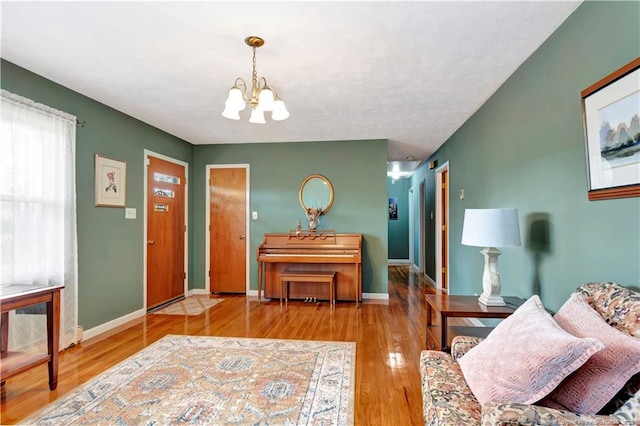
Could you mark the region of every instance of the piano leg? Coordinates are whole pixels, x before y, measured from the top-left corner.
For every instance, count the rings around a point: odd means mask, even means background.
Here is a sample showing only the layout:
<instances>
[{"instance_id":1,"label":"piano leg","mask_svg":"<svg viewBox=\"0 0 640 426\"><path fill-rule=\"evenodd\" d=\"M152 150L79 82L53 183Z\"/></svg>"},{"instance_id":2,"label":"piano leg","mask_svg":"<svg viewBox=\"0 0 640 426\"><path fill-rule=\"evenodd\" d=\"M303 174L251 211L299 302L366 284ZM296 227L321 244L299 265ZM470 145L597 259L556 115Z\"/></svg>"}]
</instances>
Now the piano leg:
<instances>
[{"instance_id":1,"label":"piano leg","mask_svg":"<svg viewBox=\"0 0 640 426\"><path fill-rule=\"evenodd\" d=\"M263 277L263 262L258 262L258 304L260 307L261 303L262 281Z\"/></svg>"},{"instance_id":2,"label":"piano leg","mask_svg":"<svg viewBox=\"0 0 640 426\"><path fill-rule=\"evenodd\" d=\"M356 309L360 308L359 307L359 300L360 294L359 296L360 285L360 281L358 264L356 262L355 267L354 283L355 285L355 293Z\"/></svg>"}]
</instances>

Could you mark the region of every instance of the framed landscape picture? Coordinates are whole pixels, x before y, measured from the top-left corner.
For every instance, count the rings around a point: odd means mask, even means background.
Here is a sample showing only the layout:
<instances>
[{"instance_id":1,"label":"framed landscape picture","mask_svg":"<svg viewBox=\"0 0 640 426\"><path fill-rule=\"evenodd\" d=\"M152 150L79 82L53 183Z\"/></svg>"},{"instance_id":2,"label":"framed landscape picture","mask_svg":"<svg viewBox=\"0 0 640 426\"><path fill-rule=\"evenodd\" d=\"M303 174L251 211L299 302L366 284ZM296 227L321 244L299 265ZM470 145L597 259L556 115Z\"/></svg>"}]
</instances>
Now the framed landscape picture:
<instances>
[{"instance_id":1,"label":"framed landscape picture","mask_svg":"<svg viewBox=\"0 0 640 426\"><path fill-rule=\"evenodd\" d=\"M126 163L96 154L95 157L95 206L108 207L125 207L126 197Z\"/></svg>"},{"instance_id":2,"label":"framed landscape picture","mask_svg":"<svg viewBox=\"0 0 640 426\"><path fill-rule=\"evenodd\" d=\"M636 59L581 92L585 136L588 179L588 200L597 200L640 196L640 57Z\"/></svg>"}]
</instances>

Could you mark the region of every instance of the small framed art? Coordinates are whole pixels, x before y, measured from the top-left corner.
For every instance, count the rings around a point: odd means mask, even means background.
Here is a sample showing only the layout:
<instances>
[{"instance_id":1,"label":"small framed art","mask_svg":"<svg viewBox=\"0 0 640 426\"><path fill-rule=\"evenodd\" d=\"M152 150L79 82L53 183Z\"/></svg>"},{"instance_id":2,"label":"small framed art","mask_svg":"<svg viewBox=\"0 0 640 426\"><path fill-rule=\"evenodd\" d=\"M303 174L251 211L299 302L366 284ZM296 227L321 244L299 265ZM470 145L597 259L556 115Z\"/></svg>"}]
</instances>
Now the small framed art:
<instances>
[{"instance_id":1,"label":"small framed art","mask_svg":"<svg viewBox=\"0 0 640 426\"><path fill-rule=\"evenodd\" d=\"M640 196L640 57L625 65L581 92L585 138L588 181L588 200L597 200Z\"/></svg>"},{"instance_id":2,"label":"small framed art","mask_svg":"<svg viewBox=\"0 0 640 426\"><path fill-rule=\"evenodd\" d=\"M116 160L96 154L95 157L95 206L106 207L125 207L126 199L126 162Z\"/></svg>"}]
</instances>

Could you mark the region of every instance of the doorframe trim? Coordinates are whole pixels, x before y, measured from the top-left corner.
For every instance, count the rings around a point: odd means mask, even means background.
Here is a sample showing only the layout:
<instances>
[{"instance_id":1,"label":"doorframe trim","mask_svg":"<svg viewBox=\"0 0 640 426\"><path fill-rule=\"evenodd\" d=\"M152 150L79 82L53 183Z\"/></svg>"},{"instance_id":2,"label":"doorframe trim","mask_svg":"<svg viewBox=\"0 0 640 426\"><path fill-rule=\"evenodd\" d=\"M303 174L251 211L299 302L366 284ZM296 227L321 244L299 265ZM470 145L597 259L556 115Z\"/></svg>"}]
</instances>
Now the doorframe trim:
<instances>
[{"instance_id":1,"label":"doorframe trim","mask_svg":"<svg viewBox=\"0 0 640 426\"><path fill-rule=\"evenodd\" d=\"M245 224L246 228L245 273L246 280L245 287L245 294L250 296L250 269L251 265L250 260L251 235L250 220L251 213L250 210L250 164L245 163L239 164L206 164L205 183L206 192L205 199L205 268L204 272L205 282L205 289L207 294L211 294L209 273L210 267L210 201L209 178L212 169L237 168L244 168L246 171L245 196ZM257 295L257 291L254 293Z\"/></svg>"},{"instance_id":2,"label":"doorframe trim","mask_svg":"<svg viewBox=\"0 0 640 426\"><path fill-rule=\"evenodd\" d=\"M188 189L189 181L189 163L146 149L144 149L143 164L144 175L143 184L143 242L143 307L146 313L148 307L147 302L147 255L148 197L148 159L150 156L185 167L184 209L184 265L185 273L183 294L186 298L188 292L189 272L189 256L188 221L189 213L188 209L189 193Z\"/></svg>"},{"instance_id":3,"label":"doorframe trim","mask_svg":"<svg viewBox=\"0 0 640 426\"><path fill-rule=\"evenodd\" d=\"M446 287L448 293L450 289L449 283L450 283L450 242L449 234L450 236L450 210L451 206L449 202L446 203L449 207L446 212L446 223L449 225L446 230L447 248L447 272L447 282L444 286L441 279L442 273L442 257L441 253L442 241L441 233L438 227L440 226L442 211L442 198L440 188L442 181L442 177L443 171L447 171L449 176L449 184L451 180L450 170L448 161L447 161L435 170L436 180L436 213L434 229L436 238L436 245L435 249L436 255L436 269L435 273L436 277L436 287L440 289ZM450 183L446 189L446 193L447 201L450 201Z\"/></svg>"},{"instance_id":4,"label":"doorframe trim","mask_svg":"<svg viewBox=\"0 0 640 426\"><path fill-rule=\"evenodd\" d=\"M409 230L408 235L409 233L409 254L408 259L410 264L414 265L414 235L415 213L414 211L415 207L415 201L414 197L415 195L413 186L411 186L408 191L408 199L409 206L408 210L409 216L409 222L408 226Z\"/></svg>"}]
</instances>

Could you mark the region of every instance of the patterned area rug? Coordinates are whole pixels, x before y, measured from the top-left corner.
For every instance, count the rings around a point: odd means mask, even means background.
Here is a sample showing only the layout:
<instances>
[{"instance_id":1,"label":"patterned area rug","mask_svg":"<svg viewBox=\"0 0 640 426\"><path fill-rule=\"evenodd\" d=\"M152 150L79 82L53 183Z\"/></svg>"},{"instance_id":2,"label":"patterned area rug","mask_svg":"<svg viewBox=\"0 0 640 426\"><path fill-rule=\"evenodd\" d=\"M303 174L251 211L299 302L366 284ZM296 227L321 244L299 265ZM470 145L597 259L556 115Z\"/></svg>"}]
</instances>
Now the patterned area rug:
<instances>
[{"instance_id":1,"label":"patterned area rug","mask_svg":"<svg viewBox=\"0 0 640 426\"><path fill-rule=\"evenodd\" d=\"M21 424L59 425L64 424L106 424L129 425L173 424L258 425L344 425L353 424L355 372L355 342L332 342L167 335L24 421Z\"/></svg>"},{"instance_id":2,"label":"patterned area rug","mask_svg":"<svg viewBox=\"0 0 640 426\"><path fill-rule=\"evenodd\" d=\"M206 296L204 297L191 296L172 304L152 313L154 314L175 315L198 315L204 312L210 308L223 301L225 299L212 299Z\"/></svg>"}]
</instances>

